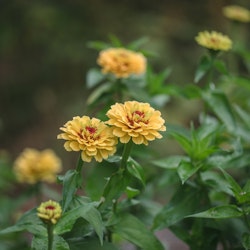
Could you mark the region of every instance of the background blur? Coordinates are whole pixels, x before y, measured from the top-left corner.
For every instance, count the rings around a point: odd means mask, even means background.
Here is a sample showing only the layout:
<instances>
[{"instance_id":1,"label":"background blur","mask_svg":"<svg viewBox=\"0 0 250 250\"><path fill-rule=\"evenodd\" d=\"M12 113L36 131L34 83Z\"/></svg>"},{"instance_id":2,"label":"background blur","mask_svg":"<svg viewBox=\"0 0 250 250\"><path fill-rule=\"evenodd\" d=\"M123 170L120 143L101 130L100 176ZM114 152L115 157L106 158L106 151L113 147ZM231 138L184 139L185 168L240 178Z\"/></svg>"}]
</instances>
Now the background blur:
<instances>
[{"instance_id":1,"label":"background blur","mask_svg":"<svg viewBox=\"0 0 250 250\"><path fill-rule=\"evenodd\" d=\"M75 115L83 115L87 93L85 86L86 71L96 66L97 51L87 47L87 42L97 40L108 41L108 34L114 34L125 44L146 35L150 41L143 47L154 52L159 56L150 59L150 62L158 71L170 66L173 70L170 81L179 85L192 82L194 71L203 49L196 45L194 38L198 32L206 29L227 32L229 22L221 13L222 7L229 4L238 4L249 8L250 4L248 0L241 1L213 0L170 0L166 1L132 0L108 0L104 1L92 0L51 1L41 0L34 1L18 0L0 0L0 150L7 150L14 159L26 146L41 149L50 147L63 154L62 143L56 139L60 127ZM187 110L180 114L181 106L172 105L168 113L179 117L186 116ZM170 116L168 120L176 119Z\"/></svg>"}]
</instances>

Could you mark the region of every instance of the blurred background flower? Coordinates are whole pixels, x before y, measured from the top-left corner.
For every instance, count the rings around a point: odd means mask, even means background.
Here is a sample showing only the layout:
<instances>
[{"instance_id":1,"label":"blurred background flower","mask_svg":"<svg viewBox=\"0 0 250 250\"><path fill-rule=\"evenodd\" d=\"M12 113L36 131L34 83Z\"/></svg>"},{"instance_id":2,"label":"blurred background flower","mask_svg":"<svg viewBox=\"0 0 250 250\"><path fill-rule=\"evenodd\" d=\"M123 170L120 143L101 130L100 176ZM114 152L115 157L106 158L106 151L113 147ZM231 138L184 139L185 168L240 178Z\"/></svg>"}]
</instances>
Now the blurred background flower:
<instances>
[{"instance_id":1,"label":"blurred background flower","mask_svg":"<svg viewBox=\"0 0 250 250\"><path fill-rule=\"evenodd\" d=\"M33 184L43 181L48 182L56 182L56 176L62 169L61 165L61 161L59 157L57 157L53 150L48 149L41 151L36 150L31 148L26 148L18 157L14 163L14 172L19 182Z\"/></svg>"}]
</instances>

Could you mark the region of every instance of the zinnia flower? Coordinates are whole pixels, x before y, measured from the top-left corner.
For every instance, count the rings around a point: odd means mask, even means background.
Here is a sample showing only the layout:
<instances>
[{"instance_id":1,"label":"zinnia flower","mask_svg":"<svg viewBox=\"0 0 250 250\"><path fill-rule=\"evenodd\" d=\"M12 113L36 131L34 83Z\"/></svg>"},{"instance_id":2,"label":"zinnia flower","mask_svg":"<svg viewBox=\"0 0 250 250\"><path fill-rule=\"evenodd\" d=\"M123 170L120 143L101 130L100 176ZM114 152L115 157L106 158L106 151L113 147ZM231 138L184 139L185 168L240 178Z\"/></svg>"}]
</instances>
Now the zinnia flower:
<instances>
[{"instance_id":1,"label":"zinnia flower","mask_svg":"<svg viewBox=\"0 0 250 250\"><path fill-rule=\"evenodd\" d=\"M67 151L82 151L81 156L83 161L90 162L94 156L96 161L100 162L104 159L108 158L109 155L113 155L116 150L117 139L112 133L112 129L103 122L98 119L94 118L90 119L90 117L86 116L81 117L77 116L72 120L67 122L64 126L60 128L64 133L59 134L57 138L66 140L64 146Z\"/></svg>"},{"instance_id":2,"label":"zinnia flower","mask_svg":"<svg viewBox=\"0 0 250 250\"><path fill-rule=\"evenodd\" d=\"M61 171L61 161L52 150L48 149L41 151L35 149L27 148L21 153L14 163L14 172L20 182L32 184L36 183L40 181L54 182L56 179L56 174Z\"/></svg>"},{"instance_id":3,"label":"zinnia flower","mask_svg":"<svg viewBox=\"0 0 250 250\"><path fill-rule=\"evenodd\" d=\"M146 68L146 58L142 55L144 54L134 52L123 48L110 48L100 52L97 62L102 68L102 72L105 73L110 73L114 74L117 78L125 78L131 75L132 74L142 74L145 72Z\"/></svg>"},{"instance_id":4,"label":"zinnia flower","mask_svg":"<svg viewBox=\"0 0 250 250\"><path fill-rule=\"evenodd\" d=\"M199 45L200 45L206 48L218 51L220 50L225 51L230 50L232 47L232 43L231 39L227 36L215 31L210 32L206 31L202 32L199 32L195 39Z\"/></svg>"},{"instance_id":5,"label":"zinnia flower","mask_svg":"<svg viewBox=\"0 0 250 250\"><path fill-rule=\"evenodd\" d=\"M130 141L130 138L136 144L143 144L148 145L148 141L152 141L158 138L162 138L162 135L158 132L167 130L164 124L164 120L161 116L161 112L154 109L147 103L142 103L135 101L128 101L123 104L119 103L112 105L110 110L106 113L109 118L108 124L113 126L113 132L115 136L119 137L122 143L126 143Z\"/></svg>"},{"instance_id":6,"label":"zinnia flower","mask_svg":"<svg viewBox=\"0 0 250 250\"><path fill-rule=\"evenodd\" d=\"M40 219L46 223L49 223L56 224L59 218L61 217L62 211L60 204L54 201L50 200L49 201L41 203L41 204L37 209L37 215Z\"/></svg>"},{"instance_id":7,"label":"zinnia flower","mask_svg":"<svg viewBox=\"0 0 250 250\"><path fill-rule=\"evenodd\" d=\"M240 22L250 22L250 11L247 9L243 7L236 5L231 5L223 8L223 12L224 16L232 20Z\"/></svg>"}]
</instances>

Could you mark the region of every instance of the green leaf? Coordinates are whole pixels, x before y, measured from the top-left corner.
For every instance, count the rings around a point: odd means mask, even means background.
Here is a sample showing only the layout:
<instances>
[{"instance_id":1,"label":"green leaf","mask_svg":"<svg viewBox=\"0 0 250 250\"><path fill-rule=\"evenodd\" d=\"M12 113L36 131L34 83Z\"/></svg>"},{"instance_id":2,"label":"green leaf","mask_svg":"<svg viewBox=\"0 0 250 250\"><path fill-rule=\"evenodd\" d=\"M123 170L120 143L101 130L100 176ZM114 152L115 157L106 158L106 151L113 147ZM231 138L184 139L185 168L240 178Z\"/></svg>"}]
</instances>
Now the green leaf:
<instances>
[{"instance_id":1,"label":"green leaf","mask_svg":"<svg viewBox=\"0 0 250 250\"><path fill-rule=\"evenodd\" d=\"M103 245L100 245L99 241L98 241L94 238L89 237L87 238L76 238L70 239L69 238L68 243L70 246L70 250L81 250L79 249L86 250L119 250L114 244L104 241Z\"/></svg>"},{"instance_id":2,"label":"green leaf","mask_svg":"<svg viewBox=\"0 0 250 250\"><path fill-rule=\"evenodd\" d=\"M236 123L235 118L233 114L232 108L225 94L222 92L218 90L209 90L211 91L204 92L202 93L202 97L203 99L217 116L224 124L230 132L234 132L236 129Z\"/></svg>"},{"instance_id":3,"label":"green leaf","mask_svg":"<svg viewBox=\"0 0 250 250\"><path fill-rule=\"evenodd\" d=\"M111 89L111 84L108 82L102 84L94 90L89 96L86 102L89 105L93 104L93 103L105 93L109 92Z\"/></svg>"},{"instance_id":4,"label":"green leaf","mask_svg":"<svg viewBox=\"0 0 250 250\"><path fill-rule=\"evenodd\" d=\"M215 60L214 61L214 65L213 63L214 67L218 70L217 71L221 73L221 74L228 75L228 71L226 66L224 62L225 61L222 61L217 59Z\"/></svg>"},{"instance_id":5,"label":"green leaf","mask_svg":"<svg viewBox=\"0 0 250 250\"><path fill-rule=\"evenodd\" d=\"M192 148L190 135L188 131L186 129L178 127L179 128L175 128L174 126L170 127L169 128L168 133L181 145L184 151L188 154L192 151Z\"/></svg>"},{"instance_id":6,"label":"green leaf","mask_svg":"<svg viewBox=\"0 0 250 250\"><path fill-rule=\"evenodd\" d=\"M47 231L44 225L37 215L37 211L36 208L31 210L30 210L23 214L21 218L19 219L15 225L7 228L0 231L0 235L8 234L22 231L26 231L25 230L35 235L46 235L47 233Z\"/></svg>"},{"instance_id":7,"label":"green leaf","mask_svg":"<svg viewBox=\"0 0 250 250\"><path fill-rule=\"evenodd\" d=\"M114 200L118 199L125 190L127 185L128 185L128 179L124 174L124 172L121 172L119 171L115 173L111 175L111 176L108 180L104 188L103 194L102 197L102 202L99 206L99 208L103 209L107 206L111 204L112 204L113 200Z\"/></svg>"},{"instance_id":8,"label":"green leaf","mask_svg":"<svg viewBox=\"0 0 250 250\"><path fill-rule=\"evenodd\" d=\"M145 185L145 179L144 170L140 164L130 157L129 158L127 162L127 169L130 174L139 180L140 180L143 185Z\"/></svg>"},{"instance_id":9,"label":"green leaf","mask_svg":"<svg viewBox=\"0 0 250 250\"><path fill-rule=\"evenodd\" d=\"M139 193L140 195L140 190L132 188L133 187L126 187L126 193L129 199L131 199L138 195Z\"/></svg>"},{"instance_id":10,"label":"green leaf","mask_svg":"<svg viewBox=\"0 0 250 250\"><path fill-rule=\"evenodd\" d=\"M242 244L245 249L248 250L250 249L250 234L248 233L244 233L242 236Z\"/></svg>"},{"instance_id":11,"label":"green leaf","mask_svg":"<svg viewBox=\"0 0 250 250\"><path fill-rule=\"evenodd\" d=\"M131 50L137 50L143 45L149 41L149 38L147 37L142 37L132 42L127 45L127 48Z\"/></svg>"},{"instance_id":12,"label":"green leaf","mask_svg":"<svg viewBox=\"0 0 250 250\"><path fill-rule=\"evenodd\" d=\"M226 171L221 168L220 169L222 172L224 176L227 181L230 188L234 194L234 197L235 195L236 199L239 199L240 195L241 197L242 191L242 190L238 183L234 180L232 176L227 173Z\"/></svg>"},{"instance_id":13,"label":"green leaf","mask_svg":"<svg viewBox=\"0 0 250 250\"><path fill-rule=\"evenodd\" d=\"M205 211L187 216L188 217L206 218L222 219L233 218L240 217L244 214L243 213L241 209L234 205L222 205L224 206L220 206L209 209Z\"/></svg>"},{"instance_id":14,"label":"green leaf","mask_svg":"<svg viewBox=\"0 0 250 250\"><path fill-rule=\"evenodd\" d=\"M105 76L99 71L101 70L95 69L91 69L87 72L86 79L86 84L87 88L92 88L99 84L101 81L105 79Z\"/></svg>"},{"instance_id":15,"label":"green leaf","mask_svg":"<svg viewBox=\"0 0 250 250\"><path fill-rule=\"evenodd\" d=\"M189 159L188 158L188 157L180 155L173 155L175 156L170 156L165 158L152 161L152 165L153 164L159 167L167 169L177 169L177 168L179 165L181 161Z\"/></svg>"},{"instance_id":16,"label":"green leaf","mask_svg":"<svg viewBox=\"0 0 250 250\"><path fill-rule=\"evenodd\" d=\"M31 250L47 250L48 248L48 237L37 235L39 236L35 236L32 240ZM54 235L53 242L53 249L58 250L70 250L68 243L61 237L57 235Z\"/></svg>"},{"instance_id":17,"label":"green leaf","mask_svg":"<svg viewBox=\"0 0 250 250\"><path fill-rule=\"evenodd\" d=\"M144 250L164 250L164 248L160 242L152 232L136 217L132 215L128 214L125 214L120 216L119 215L117 223L110 228L112 232L117 234L121 237L131 242L137 246Z\"/></svg>"},{"instance_id":18,"label":"green leaf","mask_svg":"<svg viewBox=\"0 0 250 250\"><path fill-rule=\"evenodd\" d=\"M207 56L203 56L201 59L199 64L195 73L194 82L197 83L202 79L205 74L207 74L210 69L212 65L211 63L211 59Z\"/></svg>"},{"instance_id":19,"label":"green leaf","mask_svg":"<svg viewBox=\"0 0 250 250\"><path fill-rule=\"evenodd\" d=\"M80 206L74 208L63 214L63 215L55 226L53 231L57 234L62 234L70 231L72 228L75 222L79 217L83 218L87 221L92 225L100 240L100 241L102 245L103 239L103 232L104 228L102 220L100 213L95 207L96 206L92 203L87 203Z\"/></svg>"},{"instance_id":20,"label":"green leaf","mask_svg":"<svg viewBox=\"0 0 250 250\"><path fill-rule=\"evenodd\" d=\"M187 179L188 179L199 170L202 166L201 164L200 164L196 166L194 166L191 162L185 161L181 161L177 169L178 174L182 182L183 185Z\"/></svg>"},{"instance_id":21,"label":"green leaf","mask_svg":"<svg viewBox=\"0 0 250 250\"><path fill-rule=\"evenodd\" d=\"M163 207L163 209L159 212L155 218L153 228L159 230L170 226L185 218L188 215L192 214L201 210L202 208L206 203L206 197L205 197L203 192L197 188L185 184L180 187L179 188L170 201L167 205Z\"/></svg>"},{"instance_id":22,"label":"green leaf","mask_svg":"<svg viewBox=\"0 0 250 250\"><path fill-rule=\"evenodd\" d=\"M63 187L62 196L63 194L62 203L62 207L64 213L68 208L71 202L76 191L80 184L82 179L81 175L78 171L74 170L68 170L65 175L63 179Z\"/></svg>"}]
</instances>

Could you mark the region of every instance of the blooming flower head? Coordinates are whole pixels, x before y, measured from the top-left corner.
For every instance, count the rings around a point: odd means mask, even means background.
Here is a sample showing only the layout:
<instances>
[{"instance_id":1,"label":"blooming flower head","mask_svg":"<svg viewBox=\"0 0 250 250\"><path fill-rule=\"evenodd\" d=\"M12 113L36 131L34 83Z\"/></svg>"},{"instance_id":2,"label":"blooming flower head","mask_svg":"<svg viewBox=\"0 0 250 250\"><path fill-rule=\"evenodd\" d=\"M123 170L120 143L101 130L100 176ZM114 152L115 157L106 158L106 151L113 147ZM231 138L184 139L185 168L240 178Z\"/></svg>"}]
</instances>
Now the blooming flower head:
<instances>
[{"instance_id":1,"label":"blooming flower head","mask_svg":"<svg viewBox=\"0 0 250 250\"><path fill-rule=\"evenodd\" d=\"M25 183L34 184L40 181L54 182L56 179L56 174L61 171L61 161L52 150L48 149L41 151L35 150L37 149L27 148L20 154L14 163L14 172L16 176L19 181Z\"/></svg>"},{"instance_id":2,"label":"blooming flower head","mask_svg":"<svg viewBox=\"0 0 250 250\"><path fill-rule=\"evenodd\" d=\"M250 22L250 11L247 9L243 7L236 5L230 5L223 8L223 12L224 16L232 20L240 22Z\"/></svg>"},{"instance_id":3,"label":"blooming flower head","mask_svg":"<svg viewBox=\"0 0 250 250\"><path fill-rule=\"evenodd\" d=\"M102 68L102 72L105 73L110 73L114 74L117 78L125 78L131 75L132 74L142 74L145 72L146 68L146 59L143 55L143 54L128 50L124 48L110 48L100 52L97 62Z\"/></svg>"},{"instance_id":4,"label":"blooming flower head","mask_svg":"<svg viewBox=\"0 0 250 250\"><path fill-rule=\"evenodd\" d=\"M54 201L50 200L49 201L41 203L39 207L37 209L37 215L40 219L46 223L56 224L60 217L61 217L62 211L60 204Z\"/></svg>"},{"instance_id":5,"label":"blooming flower head","mask_svg":"<svg viewBox=\"0 0 250 250\"><path fill-rule=\"evenodd\" d=\"M203 31L205 32L199 32L195 39L199 45L200 45L206 48L217 51L226 51L231 49L232 47L232 43L231 39L227 36L215 31L209 32L207 31Z\"/></svg>"},{"instance_id":6,"label":"blooming flower head","mask_svg":"<svg viewBox=\"0 0 250 250\"><path fill-rule=\"evenodd\" d=\"M83 161L90 162L93 158L100 163L104 159L108 158L109 155L113 155L116 150L117 138L112 134L112 129L100 120L95 118L91 118L87 116L81 116L83 117L76 116L72 120L67 122L64 126L59 129L63 131L63 133L59 134L57 138L66 140L64 146L67 151L81 151L81 157Z\"/></svg>"},{"instance_id":7,"label":"blooming flower head","mask_svg":"<svg viewBox=\"0 0 250 250\"><path fill-rule=\"evenodd\" d=\"M119 137L122 143L126 143L130 141L130 138L136 144L143 144L148 145L148 141L152 141L157 138L163 138L159 131L165 131L166 127L164 125L165 121L161 116L161 112L154 109L147 103L142 103L135 101L128 101L123 104L119 103L112 105L110 110L106 113L109 118L108 124L113 126L113 132L115 136Z\"/></svg>"}]
</instances>

